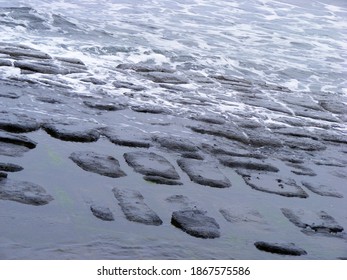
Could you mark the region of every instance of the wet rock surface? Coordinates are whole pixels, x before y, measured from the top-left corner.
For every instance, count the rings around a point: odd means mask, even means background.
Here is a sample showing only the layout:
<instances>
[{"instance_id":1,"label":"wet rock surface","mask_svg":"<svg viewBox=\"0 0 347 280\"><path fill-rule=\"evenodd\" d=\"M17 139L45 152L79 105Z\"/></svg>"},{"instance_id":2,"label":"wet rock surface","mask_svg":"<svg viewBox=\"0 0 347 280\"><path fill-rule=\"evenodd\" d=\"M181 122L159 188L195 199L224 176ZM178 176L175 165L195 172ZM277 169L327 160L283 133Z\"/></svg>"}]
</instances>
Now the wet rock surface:
<instances>
[{"instance_id":1,"label":"wet rock surface","mask_svg":"<svg viewBox=\"0 0 347 280\"><path fill-rule=\"evenodd\" d=\"M69 158L84 170L113 178L117 178L121 177L126 176L125 172L121 170L119 163L117 159L111 156L100 154L94 152L88 151L81 151L79 152L75 152L71 154Z\"/></svg>"},{"instance_id":2,"label":"wet rock surface","mask_svg":"<svg viewBox=\"0 0 347 280\"><path fill-rule=\"evenodd\" d=\"M257 210L251 209L241 209L238 207L230 207L226 208L223 208L219 210L219 211L228 222L233 223L255 223L264 224L265 222L264 218Z\"/></svg>"},{"instance_id":3,"label":"wet rock surface","mask_svg":"<svg viewBox=\"0 0 347 280\"><path fill-rule=\"evenodd\" d=\"M343 213L346 196L346 169L347 137L345 130L346 100L342 95L337 98L318 93L316 97L295 96L296 93L280 85L270 85L250 78L241 79L228 74L202 75L195 61L180 63L181 57L166 57L178 61L177 66L161 65L150 62L130 63L117 63L108 77L93 72L91 61L53 55L30 47L0 43L0 70L12 69L16 75L0 77L0 209L5 214L11 206L11 217L3 215L0 220L6 238L12 236L7 226L15 223L22 233L21 221L28 221L39 229L29 229L31 236L46 239L45 225L64 236L62 228L78 239L77 233L84 237L91 232L91 238L106 232L116 236L126 252L134 240L141 240L145 252L156 239L159 251L174 243L178 253L174 257L201 257L202 241L191 236L206 239L214 239L206 255L221 258L249 257L250 252L255 253L254 258L281 258L285 255L306 258L337 258L345 241L346 218ZM47 213L43 212L32 218L19 207L50 204ZM308 253L290 243L275 243L289 231L291 235L291 241L304 246ZM86 214L95 216L90 224L77 229ZM109 47L106 56L114 49L118 56L130 51L118 47ZM259 250L272 253L268 255L253 249L253 242L265 239L254 244ZM32 10L21 10L14 13L33 14ZM98 203L86 206L84 199ZM114 204L119 211L105 206ZM340 237L331 239L324 241L325 236ZM316 209L328 209L320 212L309 212ZM101 222L96 219L107 221L118 221L111 223ZM114 185L122 186L109 191ZM45 188L25 180L36 182ZM76 81L80 87L74 88ZM241 249L235 252L232 247ZM118 256L118 251L111 256Z\"/></svg>"},{"instance_id":4,"label":"wet rock surface","mask_svg":"<svg viewBox=\"0 0 347 280\"><path fill-rule=\"evenodd\" d=\"M114 217L112 212L111 211L108 207L104 207L95 205L90 206L90 208L93 215L99 219L106 221L114 221Z\"/></svg>"},{"instance_id":5,"label":"wet rock surface","mask_svg":"<svg viewBox=\"0 0 347 280\"><path fill-rule=\"evenodd\" d=\"M306 255L307 253L306 251L298 247L293 243L272 243L260 241L254 243L257 249L267 252L276 254L297 256Z\"/></svg>"},{"instance_id":6,"label":"wet rock surface","mask_svg":"<svg viewBox=\"0 0 347 280\"><path fill-rule=\"evenodd\" d=\"M208 186L216 188L226 188L231 186L231 183L228 178L226 178L216 165L199 160L193 159L186 159L182 158L177 161L178 164L183 171L186 172L190 179L194 182L199 184Z\"/></svg>"},{"instance_id":7,"label":"wet rock surface","mask_svg":"<svg viewBox=\"0 0 347 280\"><path fill-rule=\"evenodd\" d=\"M4 163L0 162L0 171L11 172L17 172L23 170L23 167L16 164L6 163Z\"/></svg>"},{"instance_id":8,"label":"wet rock surface","mask_svg":"<svg viewBox=\"0 0 347 280\"><path fill-rule=\"evenodd\" d=\"M175 226L179 228L190 235L200 238L211 239L220 237L219 225L214 218L207 216L206 213L200 210L183 210L181 211L177 211L172 213L171 223Z\"/></svg>"},{"instance_id":9,"label":"wet rock surface","mask_svg":"<svg viewBox=\"0 0 347 280\"><path fill-rule=\"evenodd\" d=\"M336 234L343 232L344 228L338 224L334 218L324 211L315 212L311 211L299 210L294 210L286 208L282 208L281 210L284 216L291 222L298 227L303 229L302 231L307 234L316 233L322 233L327 235L336 236Z\"/></svg>"},{"instance_id":10,"label":"wet rock surface","mask_svg":"<svg viewBox=\"0 0 347 280\"><path fill-rule=\"evenodd\" d=\"M343 195L337 191L333 188L326 185L318 184L314 184L304 181L303 180L302 185L312 192L321 196L326 196L330 197L343 198Z\"/></svg>"},{"instance_id":11,"label":"wet rock surface","mask_svg":"<svg viewBox=\"0 0 347 280\"><path fill-rule=\"evenodd\" d=\"M8 179L0 179L0 200L9 200L17 202L24 204L34 205L35 206L39 206L47 204L54 199L52 196L48 194L44 188L36 184L28 182L20 181L15 181Z\"/></svg>"},{"instance_id":12,"label":"wet rock surface","mask_svg":"<svg viewBox=\"0 0 347 280\"><path fill-rule=\"evenodd\" d=\"M10 132L17 133L22 133L34 131L39 129L40 128L40 124L34 119L24 114L21 114L7 111L4 111L0 112L0 129Z\"/></svg>"},{"instance_id":13,"label":"wet rock surface","mask_svg":"<svg viewBox=\"0 0 347 280\"><path fill-rule=\"evenodd\" d=\"M118 201L121 208L124 214L129 221L131 221L148 225L160 226L163 223L159 216L144 202L144 198L140 192L132 190L127 189L113 188L113 192L115 197Z\"/></svg>"},{"instance_id":14,"label":"wet rock surface","mask_svg":"<svg viewBox=\"0 0 347 280\"><path fill-rule=\"evenodd\" d=\"M116 128L108 127L101 130L101 134L105 136L113 143L117 145L132 147L144 148L148 148L151 146L150 137L145 134L139 130L135 129L123 128Z\"/></svg>"},{"instance_id":15,"label":"wet rock surface","mask_svg":"<svg viewBox=\"0 0 347 280\"><path fill-rule=\"evenodd\" d=\"M174 180L180 179L180 177L176 171L173 165L163 157L157 154L150 152L132 152L130 153L124 153L124 157L127 163L137 172L147 176L156 176Z\"/></svg>"},{"instance_id":16,"label":"wet rock surface","mask_svg":"<svg viewBox=\"0 0 347 280\"><path fill-rule=\"evenodd\" d=\"M37 143L33 141L27 137L23 135L19 135L7 133L0 130L0 155L9 156L21 156L26 152L36 147Z\"/></svg>"},{"instance_id":17,"label":"wet rock surface","mask_svg":"<svg viewBox=\"0 0 347 280\"><path fill-rule=\"evenodd\" d=\"M307 198L308 194L303 190L301 186L297 184L295 180L291 179L287 179L266 174L262 173L251 173L238 170L237 172L242 176L246 184L252 188L256 190L268 193L275 194L287 197L292 197Z\"/></svg>"},{"instance_id":18,"label":"wet rock surface","mask_svg":"<svg viewBox=\"0 0 347 280\"><path fill-rule=\"evenodd\" d=\"M245 157L238 157L224 156L220 156L219 159L221 164L222 164L228 167L237 168L242 168L250 170L255 170L273 172L277 172L280 170L276 167L271 165L272 164L267 164L262 161L254 159L245 159Z\"/></svg>"},{"instance_id":19,"label":"wet rock surface","mask_svg":"<svg viewBox=\"0 0 347 280\"><path fill-rule=\"evenodd\" d=\"M55 123L52 122L43 124L42 128L50 135L55 138L65 141L82 142L94 142L98 140L100 136L99 130L95 127L91 127L90 123L84 122L61 122Z\"/></svg>"}]
</instances>

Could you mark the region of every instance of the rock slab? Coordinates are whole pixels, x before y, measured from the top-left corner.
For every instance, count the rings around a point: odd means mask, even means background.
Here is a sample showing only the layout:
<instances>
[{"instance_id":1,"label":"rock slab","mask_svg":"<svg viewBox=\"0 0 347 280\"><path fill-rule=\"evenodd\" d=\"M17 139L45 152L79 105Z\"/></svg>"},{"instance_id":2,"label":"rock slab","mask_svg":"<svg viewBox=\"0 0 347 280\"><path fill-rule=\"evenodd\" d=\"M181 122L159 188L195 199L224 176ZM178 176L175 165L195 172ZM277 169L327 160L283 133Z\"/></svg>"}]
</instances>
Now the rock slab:
<instances>
[{"instance_id":1,"label":"rock slab","mask_svg":"<svg viewBox=\"0 0 347 280\"><path fill-rule=\"evenodd\" d=\"M113 188L113 192L115 197L118 201L121 208L124 214L129 221L137 222L142 224L158 226L163 223L159 216L150 208L147 205L144 201L144 198L140 192L134 190L115 188Z\"/></svg>"},{"instance_id":2,"label":"rock slab","mask_svg":"<svg viewBox=\"0 0 347 280\"><path fill-rule=\"evenodd\" d=\"M256 248L262 251L283 255L290 255L297 256L306 255L307 253L306 251L298 247L293 243L272 243L260 241L253 244L257 247Z\"/></svg>"},{"instance_id":3,"label":"rock slab","mask_svg":"<svg viewBox=\"0 0 347 280\"><path fill-rule=\"evenodd\" d=\"M86 151L82 151L80 152L75 152L71 154L69 158L84 170L95 173L105 176L113 178L117 178L121 177L126 176L125 172L121 170L118 160L114 157L101 154L98 154L94 152Z\"/></svg>"},{"instance_id":4,"label":"rock slab","mask_svg":"<svg viewBox=\"0 0 347 280\"><path fill-rule=\"evenodd\" d=\"M228 178L226 178L218 168L218 167L210 163L199 160L182 158L183 159L176 160L178 164L184 172L186 172L190 179L194 182L199 184L208 186L216 188L226 188L231 186L231 183Z\"/></svg>"},{"instance_id":5,"label":"rock slab","mask_svg":"<svg viewBox=\"0 0 347 280\"><path fill-rule=\"evenodd\" d=\"M4 200L8 200L15 201L20 203L38 206L44 205L48 203L53 200L52 196L48 194L44 188L36 184L28 182L22 181L15 181L7 179L0 179L0 199Z\"/></svg>"},{"instance_id":6,"label":"rock slab","mask_svg":"<svg viewBox=\"0 0 347 280\"><path fill-rule=\"evenodd\" d=\"M172 215L171 224L179 228L188 234L195 237L207 239L207 238L211 239L220 237L219 226L215 219L206 215L203 211L199 210L195 210L189 209L190 210L175 211Z\"/></svg>"},{"instance_id":7,"label":"rock slab","mask_svg":"<svg viewBox=\"0 0 347 280\"><path fill-rule=\"evenodd\" d=\"M170 179L176 180L180 178L173 165L167 160L163 157L159 155L152 152L144 152L140 151L138 152L134 152L124 153L124 157L129 166L133 167L135 171L141 174L148 176L157 176L165 178Z\"/></svg>"}]
</instances>

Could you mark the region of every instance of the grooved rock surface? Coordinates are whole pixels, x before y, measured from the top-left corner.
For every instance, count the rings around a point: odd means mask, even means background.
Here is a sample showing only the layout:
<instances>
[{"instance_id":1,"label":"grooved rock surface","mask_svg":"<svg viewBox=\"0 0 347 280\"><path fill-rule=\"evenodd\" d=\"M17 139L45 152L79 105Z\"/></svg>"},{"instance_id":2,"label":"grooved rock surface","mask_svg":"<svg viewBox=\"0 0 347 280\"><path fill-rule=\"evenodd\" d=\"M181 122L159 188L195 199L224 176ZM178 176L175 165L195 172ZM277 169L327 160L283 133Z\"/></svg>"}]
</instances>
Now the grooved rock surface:
<instances>
[{"instance_id":1,"label":"grooved rock surface","mask_svg":"<svg viewBox=\"0 0 347 280\"><path fill-rule=\"evenodd\" d=\"M54 199L52 196L48 194L44 188L36 184L28 182L20 181L15 181L7 179L0 179L0 199L5 200L9 200L31 205L38 206L47 204Z\"/></svg>"},{"instance_id":2,"label":"grooved rock surface","mask_svg":"<svg viewBox=\"0 0 347 280\"><path fill-rule=\"evenodd\" d=\"M179 228L190 235L200 238L205 238L205 239L209 238L211 239L220 237L219 226L215 219L206 215L204 211L198 210L183 210L179 211L173 212L171 222L173 225Z\"/></svg>"},{"instance_id":3,"label":"grooved rock surface","mask_svg":"<svg viewBox=\"0 0 347 280\"><path fill-rule=\"evenodd\" d=\"M158 226L163 223L159 216L144 202L144 198L140 192L133 190L117 188L113 188L113 192L115 197L118 201L121 208L124 214L129 221L137 222L142 224Z\"/></svg>"},{"instance_id":4,"label":"grooved rock surface","mask_svg":"<svg viewBox=\"0 0 347 280\"><path fill-rule=\"evenodd\" d=\"M297 256L306 255L307 253L306 251L298 247L293 243L272 243L260 241L254 243L257 249L267 252L276 254Z\"/></svg>"},{"instance_id":5,"label":"grooved rock surface","mask_svg":"<svg viewBox=\"0 0 347 280\"><path fill-rule=\"evenodd\" d=\"M277 177L267 174L257 173L251 173L245 172L238 170L237 173L241 175L247 185L256 190L268 193L275 194L287 197L292 197L307 198L308 194L296 183L294 179L290 179Z\"/></svg>"},{"instance_id":6,"label":"grooved rock surface","mask_svg":"<svg viewBox=\"0 0 347 280\"><path fill-rule=\"evenodd\" d=\"M303 209L295 210L286 208L282 208L281 210L284 216L295 225L300 228L302 228L304 233L319 233L334 234L339 233L344 231L344 228L338 224L334 218L324 211L315 212L311 211L301 210Z\"/></svg>"},{"instance_id":7,"label":"grooved rock surface","mask_svg":"<svg viewBox=\"0 0 347 280\"><path fill-rule=\"evenodd\" d=\"M208 186L216 188L226 188L231 186L231 183L229 179L225 177L222 172L218 168L218 167L210 163L199 160L193 159L187 159L183 158L176 161L184 172L186 172L190 179L194 182L199 184Z\"/></svg>"},{"instance_id":8,"label":"grooved rock surface","mask_svg":"<svg viewBox=\"0 0 347 280\"><path fill-rule=\"evenodd\" d=\"M125 172L121 170L119 163L117 159L111 156L100 154L94 152L88 151L81 151L79 152L75 152L71 154L69 158L74 162L80 167L86 171L87 171L110 177L115 178L126 176Z\"/></svg>"},{"instance_id":9,"label":"grooved rock surface","mask_svg":"<svg viewBox=\"0 0 347 280\"><path fill-rule=\"evenodd\" d=\"M176 180L180 178L173 165L167 160L162 156L159 155L152 152L144 152L140 151L138 152L134 152L124 153L124 157L127 163L137 172L147 176L158 176L163 178Z\"/></svg>"}]
</instances>

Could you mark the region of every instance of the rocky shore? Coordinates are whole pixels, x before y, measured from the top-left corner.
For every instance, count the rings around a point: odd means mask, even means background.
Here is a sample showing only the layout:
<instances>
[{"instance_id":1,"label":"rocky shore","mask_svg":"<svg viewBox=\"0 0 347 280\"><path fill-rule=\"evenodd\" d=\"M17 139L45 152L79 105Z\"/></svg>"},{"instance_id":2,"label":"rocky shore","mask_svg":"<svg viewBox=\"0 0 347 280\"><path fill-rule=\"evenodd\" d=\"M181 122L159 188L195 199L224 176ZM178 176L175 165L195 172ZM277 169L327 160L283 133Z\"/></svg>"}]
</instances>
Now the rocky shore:
<instances>
[{"instance_id":1,"label":"rocky shore","mask_svg":"<svg viewBox=\"0 0 347 280\"><path fill-rule=\"evenodd\" d=\"M113 71L144 81L143 86L114 79L112 91L103 91L103 87L111 82L94 78L83 61L65 57L58 57L27 46L0 44L0 67L11 67L22 74L0 79L0 207L1 211L0 228L8 224L9 228L0 231L4 252L0 258L174 258L248 258L252 259L291 258L326 259L346 258L347 194L347 137L346 130L347 112L347 97L317 92L310 96L306 94L299 95L282 86L221 75L200 76L192 71L178 72L173 68L147 64L118 64ZM122 250L104 255L101 248L92 250L90 254L78 249L94 241L93 237L103 235L114 238ZM61 78L77 74L82 74L79 82L93 87L98 94L84 95L63 84ZM167 98L175 107L146 98L147 83L158 89L160 100ZM205 99L187 87L189 83L199 84L206 94ZM236 94L214 96L214 87L221 87ZM228 105L228 110L215 111L215 104ZM59 244L65 244L63 252L59 256ZM150 248L151 254L143 253L144 248ZM180 245L176 251L171 247L176 243ZM206 247L215 252L209 256ZM23 246L23 250L15 249L16 245ZM45 244L42 249L39 239ZM34 249L41 252L33 255ZM167 245L153 245L162 242Z\"/></svg>"}]
</instances>

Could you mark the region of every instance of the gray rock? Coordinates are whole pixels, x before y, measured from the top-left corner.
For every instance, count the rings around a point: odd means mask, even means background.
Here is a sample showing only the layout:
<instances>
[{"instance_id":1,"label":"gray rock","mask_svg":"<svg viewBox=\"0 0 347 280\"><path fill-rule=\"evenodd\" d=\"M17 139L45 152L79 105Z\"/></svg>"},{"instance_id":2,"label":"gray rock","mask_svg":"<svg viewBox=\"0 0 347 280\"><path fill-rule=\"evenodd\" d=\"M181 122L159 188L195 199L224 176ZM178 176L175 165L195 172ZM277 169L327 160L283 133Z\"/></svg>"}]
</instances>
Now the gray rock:
<instances>
[{"instance_id":1,"label":"gray rock","mask_svg":"<svg viewBox=\"0 0 347 280\"><path fill-rule=\"evenodd\" d=\"M224 143L218 143L214 145L203 143L202 148L213 155L221 156L222 155L227 155L235 157L253 158L256 159L266 159L267 157L266 155L256 152L249 152L248 150L244 149L241 147L236 145L234 146L227 145Z\"/></svg>"},{"instance_id":2,"label":"gray rock","mask_svg":"<svg viewBox=\"0 0 347 280\"><path fill-rule=\"evenodd\" d=\"M69 63L58 63L53 60L36 61L27 60L23 60L19 61L14 61L14 66L19 68L24 71L30 71L24 73L35 73L50 74L59 75L57 74L65 75L75 73L82 73L87 71L86 67Z\"/></svg>"},{"instance_id":3,"label":"gray rock","mask_svg":"<svg viewBox=\"0 0 347 280\"><path fill-rule=\"evenodd\" d=\"M13 172L17 172L23 170L23 167L16 164L6 163L4 163L0 162L0 171Z\"/></svg>"},{"instance_id":4,"label":"gray rock","mask_svg":"<svg viewBox=\"0 0 347 280\"><path fill-rule=\"evenodd\" d=\"M6 174L8 173L2 172L0 170L0 180L4 178L7 178L8 175Z\"/></svg>"},{"instance_id":5,"label":"gray rock","mask_svg":"<svg viewBox=\"0 0 347 280\"><path fill-rule=\"evenodd\" d=\"M291 170L291 172L298 175L309 176L316 176L317 174L310 168L303 165L290 163L287 163L287 165L294 168L294 169Z\"/></svg>"},{"instance_id":6,"label":"gray rock","mask_svg":"<svg viewBox=\"0 0 347 280\"><path fill-rule=\"evenodd\" d=\"M85 78L81 79L82 82L93 83L91 84L100 85L104 85L107 83L99 79L92 77L87 77L89 78Z\"/></svg>"},{"instance_id":7,"label":"gray rock","mask_svg":"<svg viewBox=\"0 0 347 280\"><path fill-rule=\"evenodd\" d=\"M228 222L235 223L247 223L251 222L252 223L265 224L265 222L263 217L257 210L237 207L229 208L231 207L227 208L223 208L219 210L219 211Z\"/></svg>"},{"instance_id":8,"label":"gray rock","mask_svg":"<svg viewBox=\"0 0 347 280\"><path fill-rule=\"evenodd\" d=\"M88 123L83 121L79 122L68 122L62 123L64 122L49 123L43 124L42 127L49 135L53 137L64 141L81 142L94 142L98 140L100 136L98 129L94 126L92 126Z\"/></svg>"},{"instance_id":9,"label":"gray rock","mask_svg":"<svg viewBox=\"0 0 347 280\"><path fill-rule=\"evenodd\" d=\"M124 128L114 128L108 127L100 130L100 133L105 136L113 143L117 145L132 147L145 148L149 148L151 145L150 137L144 132L140 131L140 130L128 127Z\"/></svg>"},{"instance_id":10,"label":"gray rock","mask_svg":"<svg viewBox=\"0 0 347 280\"><path fill-rule=\"evenodd\" d=\"M8 67L12 66L12 62L10 60L4 59L0 59L0 67L3 66L10 66Z\"/></svg>"},{"instance_id":11,"label":"gray rock","mask_svg":"<svg viewBox=\"0 0 347 280\"><path fill-rule=\"evenodd\" d=\"M206 215L204 211L198 210L184 210L178 211L173 212L171 222L174 226L179 228L188 234L200 238L217 238L221 236L219 230L220 226L215 220L215 219Z\"/></svg>"},{"instance_id":12,"label":"gray rock","mask_svg":"<svg viewBox=\"0 0 347 280\"><path fill-rule=\"evenodd\" d=\"M306 255L307 253L306 251L298 247L293 243L272 243L260 241L254 243L257 249L267 252L276 254L285 255L290 255L297 256Z\"/></svg>"},{"instance_id":13,"label":"gray rock","mask_svg":"<svg viewBox=\"0 0 347 280\"><path fill-rule=\"evenodd\" d=\"M231 186L231 182L223 174L218 168L218 167L213 164L199 160L191 159L180 159L176 161L183 171L186 172L190 179L194 182L199 184L208 186L216 188L226 188Z\"/></svg>"},{"instance_id":14,"label":"gray rock","mask_svg":"<svg viewBox=\"0 0 347 280\"><path fill-rule=\"evenodd\" d=\"M158 176L144 176L143 179L149 182L156 183L156 184L173 185L183 185L183 183L179 181L165 178Z\"/></svg>"},{"instance_id":15,"label":"gray rock","mask_svg":"<svg viewBox=\"0 0 347 280\"><path fill-rule=\"evenodd\" d=\"M167 109L159 106L151 105L135 105L137 106L133 106L130 108L134 111L142 113L159 114L169 114L170 112L171 111Z\"/></svg>"},{"instance_id":16,"label":"gray rock","mask_svg":"<svg viewBox=\"0 0 347 280\"><path fill-rule=\"evenodd\" d=\"M94 216L102 220L107 221L113 221L114 219L113 213L112 213L108 207L104 207L93 205L90 208L90 209Z\"/></svg>"},{"instance_id":17,"label":"gray rock","mask_svg":"<svg viewBox=\"0 0 347 280\"><path fill-rule=\"evenodd\" d=\"M0 122L0 129L10 132L17 133L23 133L35 131L39 129L40 128L40 124L34 119L24 114L16 113L15 112L1 111Z\"/></svg>"},{"instance_id":18,"label":"gray rock","mask_svg":"<svg viewBox=\"0 0 347 280\"><path fill-rule=\"evenodd\" d=\"M46 193L46 190L42 187L38 185L28 182L15 181L7 179L2 179L0 182L0 199L5 200L9 200L31 205L38 206L47 204L54 199L52 196Z\"/></svg>"},{"instance_id":19,"label":"gray rock","mask_svg":"<svg viewBox=\"0 0 347 280\"><path fill-rule=\"evenodd\" d=\"M159 136L155 135L157 136L153 136L153 140L160 144L161 146L170 150L184 152L194 152L198 151L198 149L196 145L191 141L189 139L185 139L183 138L170 135L171 136Z\"/></svg>"},{"instance_id":20,"label":"gray rock","mask_svg":"<svg viewBox=\"0 0 347 280\"><path fill-rule=\"evenodd\" d=\"M319 102L320 106L321 106L326 110L331 112L335 114L347 114L347 109L345 104L344 103L337 100L325 100Z\"/></svg>"},{"instance_id":21,"label":"gray rock","mask_svg":"<svg viewBox=\"0 0 347 280\"><path fill-rule=\"evenodd\" d=\"M137 72L157 72L174 73L175 70L171 68L167 67L159 66L155 65L137 64L120 64L116 67L119 69L126 70L133 70Z\"/></svg>"},{"instance_id":22,"label":"gray rock","mask_svg":"<svg viewBox=\"0 0 347 280\"><path fill-rule=\"evenodd\" d=\"M145 152L139 151L137 152L124 153L124 157L129 166L133 167L135 171L144 175L149 176L157 176L165 178L170 179L176 180L180 178L173 165L163 157L152 152Z\"/></svg>"},{"instance_id":23,"label":"gray rock","mask_svg":"<svg viewBox=\"0 0 347 280\"><path fill-rule=\"evenodd\" d=\"M150 72L146 73L143 73L142 75L147 78L156 83L160 83L179 84L186 84L190 81L189 80L182 76L176 75L178 74L163 72Z\"/></svg>"},{"instance_id":24,"label":"gray rock","mask_svg":"<svg viewBox=\"0 0 347 280\"><path fill-rule=\"evenodd\" d=\"M111 103L103 102L97 101L99 102L83 101L84 105L88 106L87 107L99 110L108 111L116 111L120 110L125 109L125 106L120 104Z\"/></svg>"},{"instance_id":25,"label":"gray rock","mask_svg":"<svg viewBox=\"0 0 347 280\"><path fill-rule=\"evenodd\" d=\"M222 164L228 167L235 168L242 168L250 170L266 171L271 172L278 172L279 170L278 168L269 164L265 163L262 161L254 159L246 159L243 157L222 156L218 157L218 158L221 164Z\"/></svg>"},{"instance_id":26,"label":"gray rock","mask_svg":"<svg viewBox=\"0 0 347 280\"><path fill-rule=\"evenodd\" d=\"M239 141L240 142L245 144L249 144L249 140L248 138L238 127L229 125L228 126L222 125L218 125L207 124L203 125L193 126L188 127L195 132L212 135L225 138L231 140Z\"/></svg>"},{"instance_id":27,"label":"gray rock","mask_svg":"<svg viewBox=\"0 0 347 280\"><path fill-rule=\"evenodd\" d=\"M187 158L199 160L204 160L204 156L201 155L201 154L193 152L184 152L186 153L182 153L181 156L183 158Z\"/></svg>"},{"instance_id":28,"label":"gray rock","mask_svg":"<svg viewBox=\"0 0 347 280\"><path fill-rule=\"evenodd\" d=\"M324 211L315 212L304 210L298 209L300 210L294 210L286 208L280 208L284 216L289 219L292 223L298 227L302 228L304 233L307 233L307 229L308 230L319 233L325 233L329 234L334 233L334 234L342 232L345 229L337 223L335 219Z\"/></svg>"},{"instance_id":29,"label":"gray rock","mask_svg":"<svg viewBox=\"0 0 347 280\"><path fill-rule=\"evenodd\" d=\"M118 201L121 208L127 219L130 221L136 222L148 225L153 225L158 226L163 223L157 214L144 203L144 198L140 192L133 190L129 190L117 188L113 188L114 195Z\"/></svg>"},{"instance_id":30,"label":"gray rock","mask_svg":"<svg viewBox=\"0 0 347 280\"><path fill-rule=\"evenodd\" d=\"M146 90L146 87L139 85L134 84L129 82L121 81L117 81L113 82L114 87L118 89L119 88L124 88L136 91L141 91Z\"/></svg>"},{"instance_id":31,"label":"gray rock","mask_svg":"<svg viewBox=\"0 0 347 280\"><path fill-rule=\"evenodd\" d=\"M305 117L310 118L316 120L321 120L331 122L339 122L339 119L332 114L332 113L325 111L319 111L312 109L306 108L301 106L293 105L288 106L294 111L295 116Z\"/></svg>"},{"instance_id":32,"label":"gray rock","mask_svg":"<svg viewBox=\"0 0 347 280\"><path fill-rule=\"evenodd\" d=\"M315 193L321 196L326 196L330 197L343 198L343 195L332 188L328 186L320 184L312 184L308 182L304 181L302 181L302 185L314 193Z\"/></svg>"},{"instance_id":33,"label":"gray rock","mask_svg":"<svg viewBox=\"0 0 347 280\"><path fill-rule=\"evenodd\" d=\"M21 146L25 147L29 149L34 149L36 146L38 144L27 137L22 135L16 135L0 131L0 143L5 143L12 144L17 146Z\"/></svg>"},{"instance_id":34,"label":"gray rock","mask_svg":"<svg viewBox=\"0 0 347 280\"><path fill-rule=\"evenodd\" d=\"M300 138L292 136L288 136L284 137L280 137L283 139L284 144L292 149L298 150L311 151L317 151L324 150L326 149L326 145L325 145L320 142L319 141L308 138L300 137Z\"/></svg>"},{"instance_id":35,"label":"gray rock","mask_svg":"<svg viewBox=\"0 0 347 280\"><path fill-rule=\"evenodd\" d=\"M71 154L69 158L73 161L80 167L84 170L95 173L105 176L113 178L117 178L121 177L126 176L126 173L121 170L118 160L111 156L109 156L87 151L82 151L80 152L75 152Z\"/></svg>"},{"instance_id":36,"label":"gray rock","mask_svg":"<svg viewBox=\"0 0 347 280\"><path fill-rule=\"evenodd\" d=\"M0 93L0 97L12 99L17 99L21 97L21 95L17 93L13 92L11 92L1 91Z\"/></svg>"},{"instance_id":37,"label":"gray rock","mask_svg":"<svg viewBox=\"0 0 347 280\"><path fill-rule=\"evenodd\" d=\"M226 123L226 121L225 119L218 116L212 115L195 115L191 117L194 121L195 120L211 124L217 124L222 125Z\"/></svg>"},{"instance_id":38,"label":"gray rock","mask_svg":"<svg viewBox=\"0 0 347 280\"><path fill-rule=\"evenodd\" d=\"M279 139L272 133L267 131L257 129L255 130L248 130L250 129L246 130L246 134L248 135L250 144L255 147L281 147L283 146L283 142Z\"/></svg>"},{"instance_id":39,"label":"gray rock","mask_svg":"<svg viewBox=\"0 0 347 280\"><path fill-rule=\"evenodd\" d=\"M0 53L5 54L7 54L14 58L19 58L24 57L28 58L41 59L52 59L50 58L52 57L47 54L37 50L23 46L18 46L16 47L12 46L8 46L6 47L0 47Z\"/></svg>"},{"instance_id":40,"label":"gray rock","mask_svg":"<svg viewBox=\"0 0 347 280\"><path fill-rule=\"evenodd\" d=\"M307 198L308 194L292 179L287 179L276 177L265 173L257 173L253 174L239 170L237 170L237 173L242 176L246 184L252 188L256 190L268 193L275 194L287 197L292 197Z\"/></svg>"}]
</instances>

